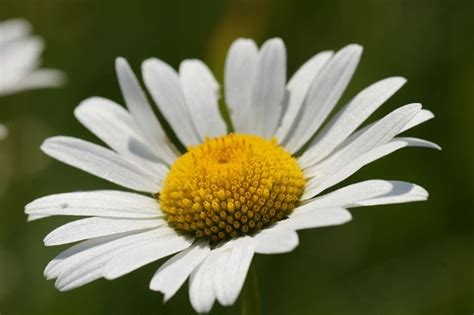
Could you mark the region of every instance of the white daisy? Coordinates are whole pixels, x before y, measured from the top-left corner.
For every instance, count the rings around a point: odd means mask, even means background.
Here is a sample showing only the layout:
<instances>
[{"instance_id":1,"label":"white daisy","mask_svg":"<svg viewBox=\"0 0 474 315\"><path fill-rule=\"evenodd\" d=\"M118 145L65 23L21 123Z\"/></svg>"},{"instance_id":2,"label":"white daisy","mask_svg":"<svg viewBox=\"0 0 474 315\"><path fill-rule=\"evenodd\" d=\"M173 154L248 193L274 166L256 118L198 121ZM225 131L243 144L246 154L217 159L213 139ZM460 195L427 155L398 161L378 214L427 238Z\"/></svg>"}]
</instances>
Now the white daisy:
<instances>
[{"instance_id":1,"label":"white daisy","mask_svg":"<svg viewBox=\"0 0 474 315\"><path fill-rule=\"evenodd\" d=\"M54 137L45 141L41 149L54 158L129 189L149 195L113 190L66 193L37 199L26 206L29 221L55 215L88 216L60 227L44 238L47 246L81 241L56 257L46 266L45 275L48 279L56 278L56 287L64 292L100 278L115 279L163 257L176 254L160 267L151 280L150 289L163 292L165 301L171 298L189 277L189 299L197 312L209 312L216 299L223 305L232 305L239 295L254 254L272 254L290 252L298 245L297 230L342 224L352 220L347 208L425 200L428 194L422 187L402 181L372 180L356 183L323 195L321 193L344 180L368 163L406 146L439 147L429 141L397 136L401 133L433 117L432 113L416 103L402 106L376 122L359 128L370 115L405 83L405 78L393 77L377 82L360 92L332 118L328 118L354 73L362 51L360 45L349 45L335 53L328 51L317 54L307 62L286 83L286 51L281 39L269 39L259 50L253 41L239 38L231 47L225 65L225 96L233 126L233 133L229 132L218 108L219 86L208 68L200 60L186 60L181 63L178 73L163 61L153 58L141 64L144 82L155 103L187 151L181 154L170 140L157 119L137 79L123 57L116 60L116 71L128 111L112 101L97 97L84 100L75 111L76 118L112 149L71 137Z\"/></svg>"},{"instance_id":2,"label":"white daisy","mask_svg":"<svg viewBox=\"0 0 474 315\"><path fill-rule=\"evenodd\" d=\"M2 124L0 124L0 140L1 140L5 139L8 135L8 128L6 127Z\"/></svg>"},{"instance_id":3,"label":"white daisy","mask_svg":"<svg viewBox=\"0 0 474 315\"><path fill-rule=\"evenodd\" d=\"M31 26L25 19L12 19L0 23L0 68L1 72L0 79L0 95L8 95L19 91L40 88L60 86L64 81L64 76L61 71L49 69L37 69L40 62L40 56L44 47L42 39L36 36L30 35L31 30Z\"/></svg>"},{"instance_id":4,"label":"white daisy","mask_svg":"<svg viewBox=\"0 0 474 315\"><path fill-rule=\"evenodd\" d=\"M50 87L56 87L64 84L64 75L61 71L49 69L37 69L40 61L40 55L44 47L43 41L39 37L30 35L31 31L31 26L25 19L11 19L0 23L0 96L8 95L25 90ZM0 140L6 137L8 132L5 126L0 124Z\"/></svg>"}]
</instances>

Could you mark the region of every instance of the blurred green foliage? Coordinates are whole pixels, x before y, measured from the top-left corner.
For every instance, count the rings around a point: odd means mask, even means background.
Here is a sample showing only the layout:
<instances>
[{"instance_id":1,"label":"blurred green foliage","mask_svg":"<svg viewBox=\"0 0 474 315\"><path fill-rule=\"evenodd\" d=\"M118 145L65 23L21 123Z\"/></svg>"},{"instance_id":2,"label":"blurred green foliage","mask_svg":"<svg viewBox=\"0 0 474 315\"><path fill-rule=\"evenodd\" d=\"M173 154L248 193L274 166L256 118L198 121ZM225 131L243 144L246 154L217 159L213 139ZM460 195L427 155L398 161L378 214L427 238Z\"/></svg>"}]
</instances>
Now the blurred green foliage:
<instances>
[{"instance_id":1,"label":"blurred green foliage","mask_svg":"<svg viewBox=\"0 0 474 315\"><path fill-rule=\"evenodd\" d=\"M415 182L427 188L431 195L427 202L402 205L382 206L353 209L354 221L340 227L303 231L300 235L300 246L291 254L255 257L264 314L286 315L291 314L383 314L387 315L438 314L472 314L474 307L473 195L474 191L474 0L447 1L435 0L300 1L214 1L0 0L0 20L13 17L24 17L32 22L36 34L45 38L47 44L43 60L45 66L65 70L70 80L62 89L30 91L0 99L0 120L9 126L11 136L0 144L0 311L3 315L102 314L193 314L185 286L168 304L162 304L162 295L148 290L149 280L159 264L153 264L113 282L101 280L67 293L58 292L42 275L43 267L63 248L44 248L41 237L68 219L57 218L27 224L23 209L26 203L40 196L62 192L116 187L111 184L50 159L40 152L39 146L45 137L61 134L98 141L73 118L73 109L82 99L97 95L123 102L114 72L114 57L125 56L138 72L141 60L155 55L176 67L185 58L200 58L209 64L220 81L227 47L237 36L252 37L260 43L269 37L281 36L287 45L289 75L317 51L339 48L348 43L357 42L365 47L363 58L342 103L364 87L381 78L398 74L408 78L408 84L371 119L377 118L395 107L412 102L420 102L435 113L435 119L409 133L433 141L444 147L441 152L424 149L403 150L364 169L345 183L371 178L398 179ZM212 314L238 314L238 307L225 308L215 305Z\"/></svg>"}]
</instances>

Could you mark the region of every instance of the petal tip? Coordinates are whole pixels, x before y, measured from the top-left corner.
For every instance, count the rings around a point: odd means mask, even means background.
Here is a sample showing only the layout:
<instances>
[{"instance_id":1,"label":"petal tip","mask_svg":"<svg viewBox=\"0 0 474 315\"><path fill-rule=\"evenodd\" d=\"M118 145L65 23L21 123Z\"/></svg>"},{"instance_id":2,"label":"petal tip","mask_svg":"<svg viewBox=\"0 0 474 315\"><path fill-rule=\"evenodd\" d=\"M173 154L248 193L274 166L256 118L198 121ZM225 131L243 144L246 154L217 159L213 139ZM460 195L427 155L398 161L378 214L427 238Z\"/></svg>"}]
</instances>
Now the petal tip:
<instances>
[{"instance_id":1,"label":"petal tip","mask_svg":"<svg viewBox=\"0 0 474 315\"><path fill-rule=\"evenodd\" d=\"M116 65L120 65L125 64L127 63L126 59L124 57L118 56L117 58L116 56L115 63Z\"/></svg>"},{"instance_id":2,"label":"petal tip","mask_svg":"<svg viewBox=\"0 0 474 315\"><path fill-rule=\"evenodd\" d=\"M360 55L363 51L363 46L357 43L353 43L348 45L344 47L343 46L343 50L348 50L355 54L359 54Z\"/></svg>"}]
</instances>

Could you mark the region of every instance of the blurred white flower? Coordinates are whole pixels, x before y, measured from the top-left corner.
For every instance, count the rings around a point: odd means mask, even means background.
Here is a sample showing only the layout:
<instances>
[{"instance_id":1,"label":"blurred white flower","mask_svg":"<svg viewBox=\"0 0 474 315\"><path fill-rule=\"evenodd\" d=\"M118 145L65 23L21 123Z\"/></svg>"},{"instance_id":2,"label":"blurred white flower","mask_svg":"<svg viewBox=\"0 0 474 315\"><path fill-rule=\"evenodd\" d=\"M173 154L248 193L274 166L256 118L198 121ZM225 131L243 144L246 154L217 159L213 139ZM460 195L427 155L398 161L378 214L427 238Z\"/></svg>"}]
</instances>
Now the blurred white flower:
<instances>
[{"instance_id":1,"label":"blurred white flower","mask_svg":"<svg viewBox=\"0 0 474 315\"><path fill-rule=\"evenodd\" d=\"M26 90L61 86L65 80L65 75L60 70L46 69L38 69L40 62L40 56L44 48L44 44L41 38L30 35L31 30L31 26L29 22L23 19L10 19L0 23L0 96L8 95ZM4 125L0 124L0 140L4 139L8 134L8 130Z\"/></svg>"},{"instance_id":2,"label":"blurred white flower","mask_svg":"<svg viewBox=\"0 0 474 315\"><path fill-rule=\"evenodd\" d=\"M229 132L218 108L219 86L209 69L200 60L184 60L177 72L158 58L146 60L142 65L144 81L153 99L181 142L187 147L187 152L181 155L164 132L134 74L126 61L120 57L116 62L117 75L128 110L110 100L95 97L86 100L74 111L78 120L112 149L71 137L56 137L46 140L41 149L47 154L63 162L132 190L150 194L146 196L135 193L112 190L66 193L40 198L27 205L26 212L31 220L57 215L90 217L65 224L52 232L44 239L47 246L79 242L53 259L45 269L47 279L56 278L56 287L65 292L100 278L114 279L169 255L177 254L161 266L151 280L150 288L164 293L165 300L171 298L189 277L189 299L197 312L204 313L211 309L216 299L223 305L232 305L239 295L254 254L274 254L292 251L298 244L297 230L343 224L352 219L348 208L425 200L429 195L422 187L406 182L386 180L370 180L353 184L322 195L321 193L341 182L369 163L404 147L415 146L438 148L434 143L414 138L397 137L403 132L433 117L432 113L416 103L402 106L379 120L359 129L366 119L406 82L404 78L392 77L376 82L359 93L332 118L328 118L348 84L358 64L362 51L360 45L350 45L335 53L327 51L317 54L306 63L286 82L286 49L281 39L270 39L259 50L253 40L239 39L230 47L225 68L225 95L235 133Z\"/></svg>"},{"instance_id":3,"label":"blurred white flower","mask_svg":"<svg viewBox=\"0 0 474 315\"><path fill-rule=\"evenodd\" d=\"M1 140L7 137L8 135L8 129L2 124L0 124L0 140Z\"/></svg>"},{"instance_id":4,"label":"blurred white flower","mask_svg":"<svg viewBox=\"0 0 474 315\"><path fill-rule=\"evenodd\" d=\"M30 35L31 30L31 26L25 19L12 19L0 23L0 96L15 93L24 90L59 86L63 84L65 79L64 75L61 71L49 69L38 69L40 62L40 56L44 47L42 39L36 36Z\"/></svg>"}]
</instances>

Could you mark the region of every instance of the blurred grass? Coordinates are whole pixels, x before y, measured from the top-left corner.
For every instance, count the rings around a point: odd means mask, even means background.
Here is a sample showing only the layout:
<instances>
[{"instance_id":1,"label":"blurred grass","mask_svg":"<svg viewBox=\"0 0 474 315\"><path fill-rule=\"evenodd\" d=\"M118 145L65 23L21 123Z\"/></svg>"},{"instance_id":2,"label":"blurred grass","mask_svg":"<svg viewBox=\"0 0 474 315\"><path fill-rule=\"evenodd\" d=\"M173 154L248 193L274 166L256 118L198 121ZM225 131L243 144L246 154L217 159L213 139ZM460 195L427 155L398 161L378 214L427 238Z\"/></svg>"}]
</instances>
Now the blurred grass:
<instances>
[{"instance_id":1,"label":"blurred grass","mask_svg":"<svg viewBox=\"0 0 474 315\"><path fill-rule=\"evenodd\" d=\"M3 315L42 314L192 314L186 288L181 289L175 298L163 305L161 295L148 290L149 281L158 264L153 264L113 282L101 280L71 292L60 293L42 275L43 268L61 249L42 247L42 237L66 220L56 218L27 224L22 210L26 203L40 196L61 192L115 187L111 184L45 157L38 147L47 136L65 134L98 141L73 118L73 109L83 99L97 94L123 103L114 73L114 58L125 56L138 72L141 60L154 56L162 59L176 67L183 58L200 58L207 62L221 82L224 58L229 44L238 36L251 37L260 42L272 36L281 36L287 45L289 74L316 52L328 49L337 49L350 42L361 43L365 49L362 61L342 101L347 100L365 86L386 76L401 75L408 78L408 84L371 119L376 119L395 107L412 102L420 102L435 113L436 119L408 133L439 143L444 149L440 152L424 149L402 150L362 170L347 183L372 178L399 179L415 182L427 188L431 195L428 202L354 209L352 222L341 227L304 231L300 235L300 246L293 253L276 256L257 256L256 261L261 286L263 314L385 314L389 315L434 314L471 314L474 310L473 194L474 190L474 88L474 40L474 2L470 0L298 1L169 1L3 0L0 4L0 20L12 17L25 17L31 21L37 33L47 39L43 65L64 70L69 76L69 83L62 89L31 91L0 99L0 120L10 127L10 138L0 143L0 309ZM215 305L212 314L238 314L237 308L225 308Z\"/></svg>"}]
</instances>

